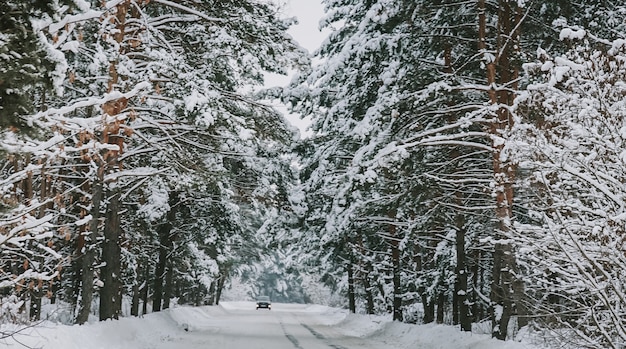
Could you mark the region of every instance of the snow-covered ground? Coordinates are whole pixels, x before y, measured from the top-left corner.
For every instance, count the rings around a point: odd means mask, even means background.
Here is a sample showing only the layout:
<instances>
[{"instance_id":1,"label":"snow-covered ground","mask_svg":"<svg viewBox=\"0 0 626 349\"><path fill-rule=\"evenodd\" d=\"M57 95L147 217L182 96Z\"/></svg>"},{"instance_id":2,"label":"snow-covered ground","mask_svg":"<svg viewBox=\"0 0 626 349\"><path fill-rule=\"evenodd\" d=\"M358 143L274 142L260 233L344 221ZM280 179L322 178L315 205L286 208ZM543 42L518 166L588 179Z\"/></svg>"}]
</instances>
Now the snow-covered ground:
<instances>
[{"instance_id":1,"label":"snow-covered ground","mask_svg":"<svg viewBox=\"0 0 626 349\"><path fill-rule=\"evenodd\" d=\"M86 348L93 349L114 349L209 348L222 348L229 349L241 346L242 339L235 335L239 331L248 330L261 320L266 321L266 325L281 329L291 341L287 333L302 325L319 338L330 340L329 334L337 333L346 338L354 337L369 348L394 349L541 349L530 344L511 341L503 342L491 339L487 334L461 333L458 329L443 325L415 325L393 322L387 317L348 314L345 310L314 305L275 304L271 312L263 310L255 311L253 302L224 302L221 306L207 307L192 307L182 306L157 313L149 314L141 318L123 318L117 321L95 322L81 326L70 326L45 322L33 328L28 328L13 337L0 340L0 347L21 348L20 344L31 348L62 349ZM309 342L305 341L290 343L281 335L287 347L307 348ZM264 348L257 336L248 348ZM15 330L13 326L2 325L0 329L3 333ZM351 347L348 340L345 345L331 347ZM262 332L267 331L270 327L263 327Z\"/></svg>"}]
</instances>

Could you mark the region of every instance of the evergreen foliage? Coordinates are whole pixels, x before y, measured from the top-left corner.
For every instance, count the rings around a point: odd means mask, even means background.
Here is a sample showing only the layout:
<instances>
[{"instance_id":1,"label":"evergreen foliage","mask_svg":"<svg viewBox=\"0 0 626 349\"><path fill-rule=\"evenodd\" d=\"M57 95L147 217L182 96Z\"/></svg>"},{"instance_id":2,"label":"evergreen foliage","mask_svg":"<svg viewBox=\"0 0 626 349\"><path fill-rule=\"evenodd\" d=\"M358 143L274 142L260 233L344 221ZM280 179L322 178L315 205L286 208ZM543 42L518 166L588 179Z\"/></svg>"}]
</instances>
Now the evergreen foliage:
<instances>
[{"instance_id":1,"label":"evergreen foliage","mask_svg":"<svg viewBox=\"0 0 626 349\"><path fill-rule=\"evenodd\" d=\"M218 304L231 278L248 284L249 296L269 294L277 301L319 301L322 293L310 284L321 283L352 312L390 313L396 321L450 323L470 332L478 323L489 323L494 337L508 339L514 326L535 326L550 340L577 348L624 347L623 237L625 35L624 6L612 2L524 1L457 1L327 0L323 26L332 32L316 53L316 65L286 33L293 20L281 18L273 3L248 0L205 2L152 0L90 1L5 1L0 6L0 125L2 132L0 251L0 303L25 304L23 318L38 320L44 296L71 304L74 323L87 323L96 300L100 320L122 317L122 297L130 298L132 316L168 308L173 300L190 304ZM284 74L294 68L299 72L281 96L295 112L312 117L313 137L300 140L281 114L259 101L252 91L263 83L264 72Z\"/></svg>"},{"instance_id":2,"label":"evergreen foliage","mask_svg":"<svg viewBox=\"0 0 626 349\"><path fill-rule=\"evenodd\" d=\"M413 2L393 1L328 1L324 25L335 29L317 53L323 62L298 78L285 95L298 112L313 116L314 137L301 143L303 191L307 194L303 228L309 233L300 251L312 251L306 265L317 265L331 286L338 287L348 297L348 307L372 311L375 298L398 320L451 322L471 331L471 323L491 319L495 338L506 339L510 320L523 327L544 304L533 298L541 293L527 277L537 267L528 261L528 240L518 228L541 221L531 204L535 186L524 185L529 179L525 161L520 169L518 164L529 155L527 148L516 146L528 135L517 135L516 124L530 113L530 126L543 111L551 114L550 99L534 98L544 85L533 85L540 77L536 74L522 75L522 63L534 61L537 52L564 53L572 41L582 36L610 46L612 42L594 36L623 37L619 15L624 8L604 2L579 4L560 2L479 1L475 7L460 1ZM573 65L596 60L598 53L554 69L552 80L561 78ZM527 93L533 107L514 109L518 94ZM579 333L591 343L599 343L599 338ZM567 202L568 213L583 203ZM373 264L385 271L379 275L369 266ZM543 225L535 234L544 233L549 225ZM581 97L572 97L571 105L576 105ZM545 149L547 141L535 149ZM578 81L569 86L582 86Z\"/></svg>"},{"instance_id":3,"label":"evergreen foliage","mask_svg":"<svg viewBox=\"0 0 626 349\"><path fill-rule=\"evenodd\" d=\"M63 5L71 5L71 1L30 1L8 0L0 3L0 126L3 130L10 129L14 132L19 131L27 131L31 128L26 123L23 117L35 111L36 105L35 101L46 96L46 90L53 89L53 81L63 69L63 61L50 52L48 43L42 39L38 26L41 22L52 17L57 17L59 11Z\"/></svg>"},{"instance_id":4,"label":"evergreen foliage","mask_svg":"<svg viewBox=\"0 0 626 349\"><path fill-rule=\"evenodd\" d=\"M133 296L132 313L139 316L139 305L151 302L153 311L168 307L173 297L196 305L216 301L231 273L249 260L243 253L245 244L256 245L258 221L270 220L276 207L284 206L286 181L291 177L277 168L289 168L280 155L294 137L282 116L244 92L244 88L261 83L263 71L284 72L287 67L304 62L302 50L284 33L291 21L279 19L273 6L240 1L222 6L131 0L111 3L77 1L78 9L44 20L40 35L49 39L50 48L68 67L63 82L65 95L49 96L42 111L30 115L29 122L47 131L43 141L10 136L3 144L5 150L26 152L27 156L6 164L5 204L18 207L6 214L18 223L22 218L41 214L40 227L28 233L35 239L44 231L52 257L41 255L40 274L33 274L19 257L10 263L24 265L6 270L2 280L3 291L37 303L46 291L76 306L76 323L86 323L93 299L100 299L99 314L102 320L121 316L121 296ZM10 249L19 241L12 234L22 230L9 221L3 227L9 235L1 244ZM40 192L45 207L31 197Z\"/></svg>"}]
</instances>

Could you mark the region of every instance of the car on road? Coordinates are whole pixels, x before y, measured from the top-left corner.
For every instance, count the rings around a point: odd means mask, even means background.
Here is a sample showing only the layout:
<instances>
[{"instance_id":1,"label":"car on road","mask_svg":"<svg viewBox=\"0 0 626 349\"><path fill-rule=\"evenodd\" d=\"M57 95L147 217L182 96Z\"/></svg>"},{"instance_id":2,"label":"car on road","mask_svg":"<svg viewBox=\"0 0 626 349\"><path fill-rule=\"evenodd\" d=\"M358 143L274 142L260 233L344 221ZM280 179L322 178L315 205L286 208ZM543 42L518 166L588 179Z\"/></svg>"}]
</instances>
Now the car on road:
<instances>
[{"instance_id":1,"label":"car on road","mask_svg":"<svg viewBox=\"0 0 626 349\"><path fill-rule=\"evenodd\" d=\"M259 296L257 299L256 303L256 307L257 311L259 308L266 308L269 310L271 310L271 302L270 297L266 296Z\"/></svg>"}]
</instances>

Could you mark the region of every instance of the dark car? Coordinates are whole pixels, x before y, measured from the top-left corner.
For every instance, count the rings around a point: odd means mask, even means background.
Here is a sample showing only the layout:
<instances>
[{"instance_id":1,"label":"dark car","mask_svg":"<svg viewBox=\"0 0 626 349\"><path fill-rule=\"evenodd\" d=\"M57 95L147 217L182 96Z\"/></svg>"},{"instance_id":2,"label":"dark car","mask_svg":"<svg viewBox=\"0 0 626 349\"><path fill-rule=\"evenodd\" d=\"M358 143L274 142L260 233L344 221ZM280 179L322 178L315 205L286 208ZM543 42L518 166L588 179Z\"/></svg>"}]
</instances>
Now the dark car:
<instances>
[{"instance_id":1,"label":"dark car","mask_svg":"<svg viewBox=\"0 0 626 349\"><path fill-rule=\"evenodd\" d=\"M269 310L271 310L271 302L269 297L267 296L260 296L257 298L256 307L257 311L260 308L266 308Z\"/></svg>"}]
</instances>

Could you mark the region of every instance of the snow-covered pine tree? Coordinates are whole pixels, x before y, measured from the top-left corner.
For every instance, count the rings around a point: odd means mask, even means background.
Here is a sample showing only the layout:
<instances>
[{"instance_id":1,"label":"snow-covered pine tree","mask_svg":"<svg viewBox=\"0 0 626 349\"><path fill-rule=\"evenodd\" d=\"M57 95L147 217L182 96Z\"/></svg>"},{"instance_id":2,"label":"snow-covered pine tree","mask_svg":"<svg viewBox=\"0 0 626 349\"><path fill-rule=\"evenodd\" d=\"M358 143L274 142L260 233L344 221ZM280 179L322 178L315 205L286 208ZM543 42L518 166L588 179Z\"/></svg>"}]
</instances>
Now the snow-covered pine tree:
<instances>
[{"instance_id":1,"label":"snow-covered pine tree","mask_svg":"<svg viewBox=\"0 0 626 349\"><path fill-rule=\"evenodd\" d=\"M310 93L297 88L291 93L299 112L315 114L313 129L318 134L303 143L305 191L308 195L308 228L320 234L309 243L324 247L331 240L339 247L357 228L354 223L369 217L381 217L400 212L403 217L394 219L411 224L406 242L419 250L420 240L434 242L434 246L422 243L425 251L441 247L447 251L425 254L413 261L417 275L442 275L440 270L450 271L451 279L431 278L425 288L428 292L424 306L429 313L437 301L437 316L443 321L447 298L452 298L453 318L469 331L469 296L473 301L473 317L481 315L480 303L490 308L494 337L506 339L510 318L525 314L523 279L516 271L515 245L511 243L513 222L524 210L516 211L514 189L517 169L505 145L514 120L509 112L519 88L521 62L536 50L537 42L551 42L553 30L541 25L544 18L556 19L568 15L574 18L590 18L582 8L568 3L543 4L504 0L496 2L479 1L477 8L460 1L402 2L327 1L328 16L324 24L334 23L338 26L318 53L324 61L299 81ZM447 244L453 231L456 246ZM518 324L523 325L527 318L518 316ZM468 250L472 258L467 262L463 256ZM495 250L488 254L485 242ZM469 269L473 275L466 280Z\"/></svg>"},{"instance_id":2,"label":"snow-covered pine tree","mask_svg":"<svg viewBox=\"0 0 626 349\"><path fill-rule=\"evenodd\" d=\"M489 151L482 126L483 118L479 111L484 95L468 86L481 79L479 63L476 59L475 46L477 11L458 1L439 1L432 3L423 3L415 10L413 29L421 32L412 46L406 49L407 75L406 94L397 107L400 112L394 127L398 146L404 151L409 151L414 157L411 173L420 182L415 191L420 193L420 199L413 203L414 216L413 229L417 232L415 245L420 253L419 271L416 270L416 287L423 290L424 321L441 321L452 303L452 321L466 331L471 330L471 321L481 321L480 309L485 306L476 293L484 293L484 286L475 284L470 289L468 282L479 278L479 274L484 272L478 261L482 252L477 243L480 236L488 231L490 198L485 193L484 188L490 177ZM474 303L472 320L468 305Z\"/></svg>"},{"instance_id":3,"label":"snow-covered pine tree","mask_svg":"<svg viewBox=\"0 0 626 349\"><path fill-rule=\"evenodd\" d=\"M402 249L406 265L412 266L419 284L430 271L440 276L438 263L432 264L434 269L426 271L422 268L431 264L409 256L416 250L424 251L423 260L433 260L438 237L446 236L446 225L459 232L465 232L463 220L447 219L457 210L459 219L463 216L463 198L455 195L462 192L461 183L469 183L454 172L461 162L466 166L477 163L485 170L481 177L474 171L474 193L480 193L472 205L485 207L476 200L489 198L482 190L490 173L488 137L481 129L484 119L480 113L470 114L482 108L478 92L467 85L480 77L475 52L470 46L475 34L470 29L454 29L460 14L468 23L468 28L476 21L474 12L455 2L438 2L434 5L420 2L330 2L327 22L343 21L340 27L331 35L319 54L328 60L308 75L312 93L306 98L295 94L302 112L310 111L310 105L318 105L318 116L313 127L319 134L309 143L316 144L317 153L306 158L310 167L303 172L308 176L309 208L316 210L324 229L335 229L340 236L356 228L355 221L367 222L372 227L384 222L376 217L387 217L389 229L378 226L374 229L391 243L388 251L398 269L400 261L396 249ZM396 280L395 290L396 320L401 318L402 296L405 303L426 300L425 309L434 309L434 302L439 302L438 317L442 322L448 296L454 299L454 305L467 303L453 293L454 277L447 280L440 278L430 280L441 284L417 286L416 298L408 299L401 294L408 284L416 285L414 280ZM399 223L411 225L411 229L398 229L392 226ZM463 308L465 328L469 328L467 321L468 310ZM447 263L442 258L443 268L454 268L454 263ZM456 274L467 275L462 265ZM441 157L453 157L448 162L442 162ZM460 238L461 250L465 249L465 242ZM438 254L453 257L455 252ZM466 292L467 286L455 286ZM415 249L407 252L409 244ZM320 218L330 216L328 222Z\"/></svg>"},{"instance_id":4,"label":"snow-covered pine tree","mask_svg":"<svg viewBox=\"0 0 626 349\"><path fill-rule=\"evenodd\" d=\"M187 5L164 1L121 1L90 4L79 0L80 11L63 13L57 18L46 19L40 28L57 55L67 60L69 74L64 78L66 95L48 100L49 107L30 118L31 122L51 131L46 142L34 142L33 151L53 143L59 146L50 149L71 175L64 173L56 193L49 192L47 197L64 199L46 208L52 212L67 212L60 216L72 243L76 242L76 253L81 265L73 265L75 273L63 273L65 300L80 305L77 322L86 322L94 284L108 303L100 307L102 319L119 316L122 293L136 285L139 257L130 252L144 237L136 228L149 226L154 212L133 217L128 213L141 211L142 203L151 191L149 178L159 175L167 194L181 191L185 206L197 200L213 201L212 192L205 197L193 190L203 187L196 184L209 180L222 188L221 205L233 209L243 201L262 202L272 195L263 185L278 182L273 174L280 159L262 160L274 157L293 136L282 116L243 93L247 86L261 83L263 71L284 72L289 65L299 62L303 53L285 32L291 21L279 19L273 5L239 1L214 6L200 3ZM247 168L255 176L240 183L241 172L233 168ZM104 230L107 234L104 252L97 238ZM237 226L246 226L248 217L236 216ZM157 224L168 223L168 207L164 212ZM94 270L94 263L106 265L105 270ZM223 250L225 258L231 258L235 251ZM58 192L73 194L72 198L60 197ZM224 226L217 235L233 230ZM69 247L62 255L70 255L75 252Z\"/></svg>"},{"instance_id":5,"label":"snow-covered pine tree","mask_svg":"<svg viewBox=\"0 0 626 349\"><path fill-rule=\"evenodd\" d=\"M174 224L170 235L181 236L192 245L182 248L193 253L184 257L201 262L207 255L217 263L217 270L211 270L208 279L214 279L203 287L215 290L210 298L219 301L219 294L228 276L230 269L245 261L237 253L245 253L232 247L255 242L252 229L258 227L257 220L269 219L267 208L281 201L279 191L283 190L280 178L284 160L280 155L293 137L292 131L281 116L270 108L255 101L252 96L241 93L244 88L262 83L262 71L284 72L286 67L295 64L303 53L284 33L291 21L277 18L276 9L269 5L238 2L231 5L223 3L219 6L197 5L196 9L213 18L224 18L222 22L212 23L194 22L165 32L165 36L179 45L185 61L180 71L169 74L163 83L162 94L175 100L176 118L181 115L197 129L173 126L177 133L177 152L163 152L163 166L169 166L174 159L173 171L178 174L164 179L168 187L183 191L185 206L196 202L187 218L202 217L198 223L186 222L194 238L186 239L180 224ZM197 193L200 188L208 189L206 196ZM187 183L171 181L185 177ZM226 20L238 17L238 21ZM258 35L262 32L270 35Z\"/></svg>"},{"instance_id":6,"label":"snow-covered pine tree","mask_svg":"<svg viewBox=\"0 0 626 349\"><path fill-rule=\"evenodd\" d=\"M47 296L54 300L53 294L64 263L63 255L59 253L69 232L60 216L50 210L55 204L64 205L69 197L59 176L63 171L59 160L55 154L59 150L56 146L61 139L55 135L48 139L49 130L38 128L27 122L27 115L47 108L47 98L60 94L66 63L63 57L41 32L42 27L54 20L61 20L67 12L81 11L82 1L34 2L6 1L0 5L1 27L0 51L2 51L0 78L0 111L2 128L0 150L9 154L2 162L2 197L3 215L0 239L2 264L11 267L4 269L0 282L2 293L16 295L26 302L27 315L22 320L39 320L42 297Z\"/></svg>"},{"instance_id":7,"label":"snow-covered pine tree","mask_svg":"<svg viewBox=\"0 0 626 349\"><path fill-rule=\"evenodd\" d=\"M29 114L45 103L45 99L48 94L53 94L54 79L58 79L63 72L63 63L55 54L50 51L46 41L40 36L38 25L49 18L56 17L63 6L74 7L72 0L63 0L52 3L41 1L26 2L17 0L7 0L0 3L0 67L0 112L2 116L0 120L0 126L5 132L8 127L15 131L27 132L31 127L24 121L24 116Z\"/></svg>"},{"instance_id":8,"label":"snow-covered pine tree","mask_svg":"<svg viewBox=\"0 0 626 349\"><path fill-rule=\"evenodd\" d=\"M318 53L324 62L302 77L302 83L308 86L309 94L301 95L299 87L290 94L297 103L296 111L315 114L313 125L314 137L303 145L304 181L308 211L305 221L305 229L316 239L309 242L320 247L312 249L320 254L311 258L330 263L323 266L329 274L336 274L326 279L340 279L347 274L354 278L354 266L361 264L351 242L358 228L356 220L368 218L359 216L358 209L366 204L362 190L367 186L368 176L375 173L364 173L358 154L361 147L376 148L391 119L391 107L395 102L394 83L399 69L394 58L400 47L400 33L394 32L412 7L408 2L381 1L369 3L358 1L326 1L328 14L322 25L330 27L340 22ZM402 293L398 274L391 302L397 306L393 314L396 319L402 319L401 301ZM379 211L370 210L367 214L386 216L386 209L392 209L388 200L371 200L367 204L379 206ZM387 237L389 231L395 231L395 217L390 217L378 232ZM391 246L391 250L385 249L395 259L394 270L399 273L399 248ZM354 280L347 280L351 300L353 296ZM389 238L392 245L400 240Z\"/></svg>"}]
</instances>

